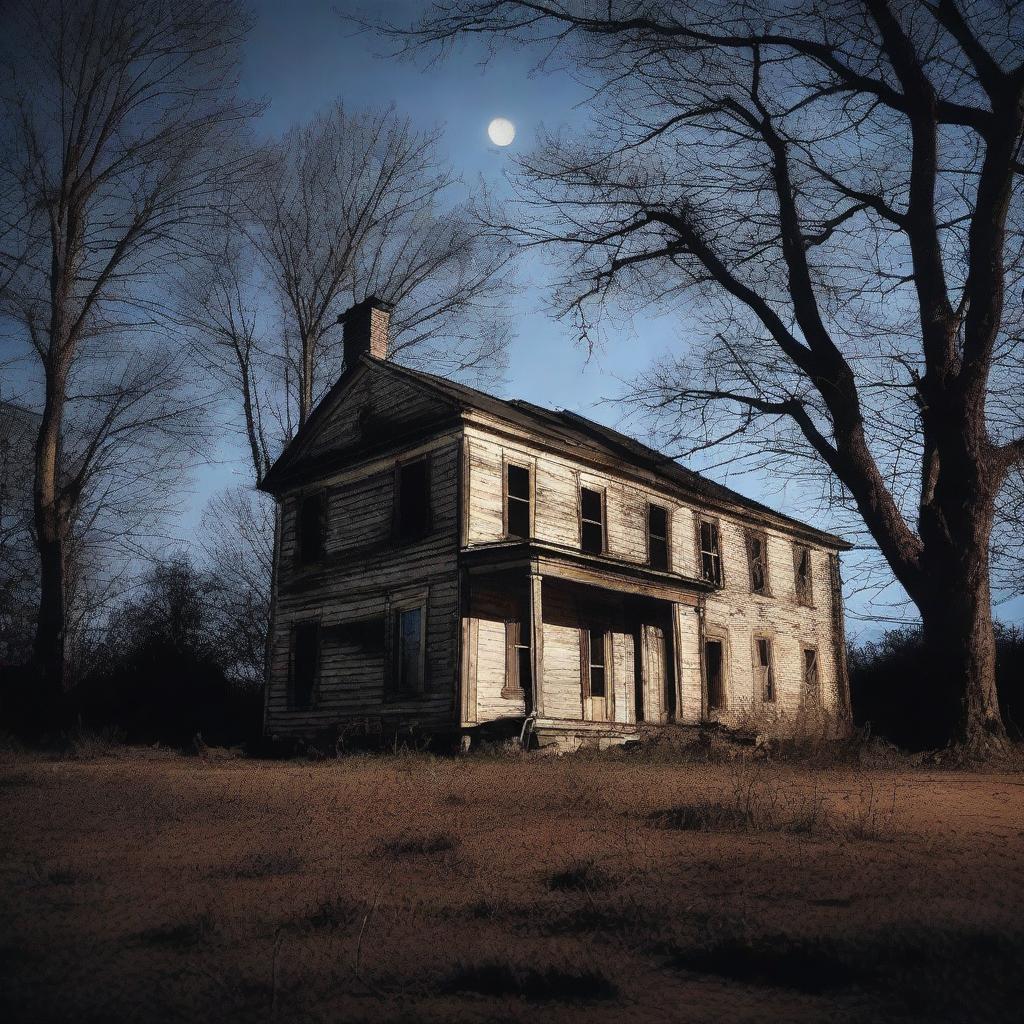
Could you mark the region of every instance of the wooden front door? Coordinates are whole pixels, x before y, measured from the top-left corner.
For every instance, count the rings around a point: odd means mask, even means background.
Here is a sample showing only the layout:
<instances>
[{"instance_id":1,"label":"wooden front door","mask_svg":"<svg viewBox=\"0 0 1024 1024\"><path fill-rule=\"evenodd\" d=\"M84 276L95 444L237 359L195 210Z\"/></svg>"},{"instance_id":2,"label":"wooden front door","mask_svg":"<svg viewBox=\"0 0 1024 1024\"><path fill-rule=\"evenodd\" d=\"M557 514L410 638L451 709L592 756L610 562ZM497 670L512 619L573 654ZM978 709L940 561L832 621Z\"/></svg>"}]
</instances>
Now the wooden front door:
<instances>
[{"instance_id":1,"label":"wooden front door","mask_svg":"<svg viewBox=\"0 0 1024 1024\"><path fill-rule=\"evenodd\" d=\"M637 721L664 722L663 707L667 681L667 647L665 631L661 626L644 623L641 627L642 651L641 661L642 679L636 688L637 708Z\"/></svg>"},{"instance_id":2,"label":"wooden front door","mask_svg":"<svg viewBox=\"0 0 1024 1024\"><path fill-rule=\"evenodd\" d=\"M583 719L589 721L610 721L613 717L614 708L610 633L603 629L581 629L581 682Z\"/></svg>"}]
</instances>

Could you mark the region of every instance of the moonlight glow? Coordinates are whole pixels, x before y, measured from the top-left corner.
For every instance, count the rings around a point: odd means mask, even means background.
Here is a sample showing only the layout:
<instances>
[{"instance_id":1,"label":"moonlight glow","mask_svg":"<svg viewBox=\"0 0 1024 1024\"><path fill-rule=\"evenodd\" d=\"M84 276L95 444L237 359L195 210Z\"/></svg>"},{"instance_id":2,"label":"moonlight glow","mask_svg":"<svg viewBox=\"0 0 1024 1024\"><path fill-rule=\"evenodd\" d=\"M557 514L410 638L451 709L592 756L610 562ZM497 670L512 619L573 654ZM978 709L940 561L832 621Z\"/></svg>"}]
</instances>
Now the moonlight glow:
<instances>
[{"instance_id":1,"label":"moonlight glow","mask_svg":"<svg viewBox=\"0 0 1024 1024\"><path fill-rule=\"evenodd\" d=\"M515 126L512 122L504 118L495 118L488 124L488 134L491 141L496 145L502 147L510 145L514 140L516 131Z\"/></svg>"}]
</instances>

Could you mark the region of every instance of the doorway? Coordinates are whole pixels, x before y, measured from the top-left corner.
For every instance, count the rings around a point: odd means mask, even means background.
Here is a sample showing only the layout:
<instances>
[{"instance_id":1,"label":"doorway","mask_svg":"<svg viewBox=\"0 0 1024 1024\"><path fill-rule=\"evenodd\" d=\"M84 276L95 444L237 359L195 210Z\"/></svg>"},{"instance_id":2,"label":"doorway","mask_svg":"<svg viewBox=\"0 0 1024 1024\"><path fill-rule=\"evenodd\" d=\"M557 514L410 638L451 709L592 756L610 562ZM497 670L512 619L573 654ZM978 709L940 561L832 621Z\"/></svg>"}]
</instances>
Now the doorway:
<instances>
[{"instance_id":1,"label":"doorway","mask_svg":"<svg viewBox=\"0 0 1024 1024\"><path fill-rule=\"evenodd\" d=\"M724 644L721 639L707 638L704 642L704 656L707 699L707 704L709 715L714 715L725 710L724 664L725 660Z\"/></svg>"}]
</instances>

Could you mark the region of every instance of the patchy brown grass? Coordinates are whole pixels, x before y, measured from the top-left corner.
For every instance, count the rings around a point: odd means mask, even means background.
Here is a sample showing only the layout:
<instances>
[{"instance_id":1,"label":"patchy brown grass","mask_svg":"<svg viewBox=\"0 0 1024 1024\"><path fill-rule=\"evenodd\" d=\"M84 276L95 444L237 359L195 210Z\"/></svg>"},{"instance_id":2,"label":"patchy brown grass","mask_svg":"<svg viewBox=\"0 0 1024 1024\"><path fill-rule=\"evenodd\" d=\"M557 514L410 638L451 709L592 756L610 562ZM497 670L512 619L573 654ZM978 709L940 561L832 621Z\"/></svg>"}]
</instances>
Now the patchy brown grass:
<instances>
[{"instance_id":1,"label":"patchy brown grass","mask_svg":"<svg viewBox=\"0 0 1024 1024\"><path fill-rule=\"evenodd\" d=\"M0 759L0 1016L10 1021L178 1020L269 1021L587 1021L716 1021L1017 1020L1024 993L1024 776L1010 773L845 766L828 768L642 755L437 759L415 753L311 762L258 762L122 750L118 756L48 760L9 750Z\"/></svg>"}]
</instances>

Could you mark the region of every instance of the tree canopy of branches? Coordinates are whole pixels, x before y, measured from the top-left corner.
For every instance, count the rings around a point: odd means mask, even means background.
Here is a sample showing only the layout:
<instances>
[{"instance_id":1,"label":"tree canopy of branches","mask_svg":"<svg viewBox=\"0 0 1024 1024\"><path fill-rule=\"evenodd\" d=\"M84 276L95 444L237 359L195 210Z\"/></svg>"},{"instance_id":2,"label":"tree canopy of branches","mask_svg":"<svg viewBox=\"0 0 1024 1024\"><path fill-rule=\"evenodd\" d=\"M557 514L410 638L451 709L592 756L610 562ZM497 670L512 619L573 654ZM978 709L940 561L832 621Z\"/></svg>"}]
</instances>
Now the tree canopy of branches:
<instances>
[{"instance_id":1,"label":"tree canopy of branches","mask_svg":"<svg viewBox=\"0 0 1024 1024\"><path fill-rule=\"evenodd\" d=\"M438 156L439 132L419 132L393 111L357 114L337 103L286 134L262 153L262 177L226 223L223 259L210 279L191 281L186 289L185 319L203 363L238 396L247 444L258 479L341 372L343 358L338 314L371 294L393 305L390 358L429 364L437 373L486 372L500 362L510 332L503 312L509 247L486 241L465 208L453 200L456 180Z\"/></svg>"},{"instance_id":2,"label":"tree canopy of branches","mask_svg":"<svg viewBox=\"0 0 1024 1024\"><path fill-rule=\"evenodd\" d=\"M544 43L547 61L562 60L594 84L594 126L578 140L552 136L521 163L521 241L567 248L561 300L586 331L601 301L690 302L705 313L709 339L704 351L665 362L640 388L643 400L678 417L680 436L695 430L703 445L740 438L829 471L920 612L927 648L937 744L954 738L982 747L1001 744L1004 734L995 687L989 544L1000 493L1024 460L1024 419L1021 412L1021 147L1024 116L1023 10L1000 0L809 0L785 4L611 0L603 4L534 0L458 0L439 4L417 26L387 29L411 49L481 33L496 42Z\"/></svg>"},{"instance_id":3,"label":"tree canopy of branches","mask_svg":"<svg viewBox=\"0 0 1024 1024\"><path fill-rule=\"evenodd\" d=\"M239 2L206 0L34 0L7 5L0 63L4 69L0 89L0 280L3 315L41 367L44 391L34 470L34 525L41 566L41 590L35 651L49 701L55 704L65 682L69 559L76 536L98 530L129 533L125 514L146 508L140 481L160 482L162 470L173 468L197 435L194 404L179 392L183 377L180 352L158 337L167 320L159 278L173 268L178 274L206 257L213 212L222 207L224 193L252 161L237 136L251 111L233 98L233 75L248 19ZM149 486L147 500L162 489Z\"/></svg>"}]
</instances>

